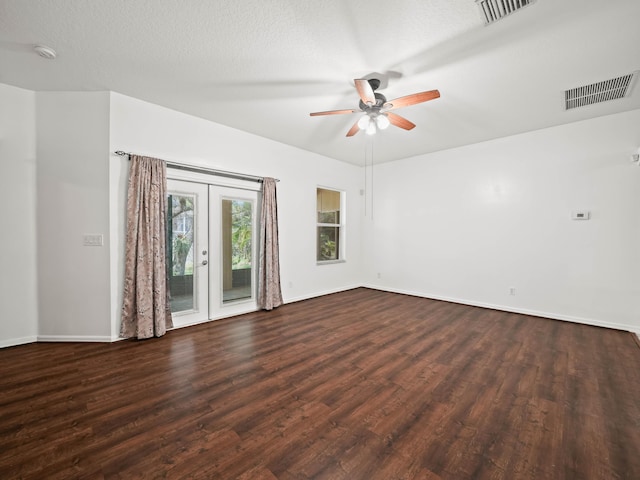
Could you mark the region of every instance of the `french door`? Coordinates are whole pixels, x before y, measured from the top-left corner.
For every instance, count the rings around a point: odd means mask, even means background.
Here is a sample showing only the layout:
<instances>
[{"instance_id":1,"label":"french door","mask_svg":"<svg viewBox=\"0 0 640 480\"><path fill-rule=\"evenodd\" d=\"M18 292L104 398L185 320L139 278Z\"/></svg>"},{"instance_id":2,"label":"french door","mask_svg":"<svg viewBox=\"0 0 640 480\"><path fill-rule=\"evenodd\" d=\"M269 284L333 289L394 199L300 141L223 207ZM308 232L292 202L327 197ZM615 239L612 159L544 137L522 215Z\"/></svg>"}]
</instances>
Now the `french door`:
<instances>
[{"instance_id":1,"label":"french door","mask_svg":"<svg viewBox=\"0 0 640 480\"><path fill-rule=\"evenodd\" d=\"M168 192L167 251L172 313L174 325L179 327L256 310L257 248L259 241L257 234L257 216L258 192L254 190L172 179L167 179Z\"/></svg>"}]
</instances>

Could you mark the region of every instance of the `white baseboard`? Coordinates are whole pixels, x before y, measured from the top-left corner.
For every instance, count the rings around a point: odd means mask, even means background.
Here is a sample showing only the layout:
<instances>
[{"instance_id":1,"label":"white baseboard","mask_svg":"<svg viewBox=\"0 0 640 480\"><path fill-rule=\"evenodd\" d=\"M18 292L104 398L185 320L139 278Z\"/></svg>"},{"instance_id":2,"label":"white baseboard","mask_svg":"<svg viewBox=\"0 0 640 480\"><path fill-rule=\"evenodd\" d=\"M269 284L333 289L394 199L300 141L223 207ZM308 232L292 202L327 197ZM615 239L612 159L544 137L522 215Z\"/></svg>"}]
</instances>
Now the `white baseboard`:
<instances>
[{"instance_id":1,"label":"white baseboard","mask_svg":"<svg viewBox=\"0 0 640 480\"><path fill-rule=\"evenodd\" d=\"M110 336L86 336L64 335L37 335L37 342L92 342L109 343L113 341Z\"/></svg>"},{"instance_id":2,"label":"white baseboard","mask_svg":"<svg viewBox=\"0 0 640 480\"><path fill-rule=\"evenodd\" d=\"M0 340L0 348L4 348L14 346L26 344L33 343L37 341L37 336L30 336L26 337L23 337L10 339L6 339Z\"/></svg>"},{"instance_id":3,"label":"white baseboard","mask_svg":"<svg viewBox=\"0 0 640 480\"><path fill-rule=\"evenodd\" d=\"M312 294L305 295L296 297L292 297L284 299L285 304L293 303L314 298L341 292L363 287L360 283L356 285L346 286L335 289L319 292L315 292ZM369 287L372 288L377 288L375 287Z\"/></svg>"},{"instance_id":4,"label":"white baseboard","mask_svg":"<svg viewBox=\"0 0 640 480\"><path fill-rule=\"evenodd\" d=\"M492 304L436 295L413 291L383 287L371 284L357 284L359 285L346 286L338 288L296 297L291 297L284 300L285 304L293 303L361 287L431 299L466 305L479 307L520 314L589 325L632 332L640 339L640 328L636 329L628 325L588 318L564 315L551 312L546 312L517 308L509 306ZM17 338L0 340L0 348L3 348L37 342L93 342L108 343L123 340L121 337L100 336L50 335L39 335ZM194 323L173 328L181 328L196 324ZM217 320L217 318L204 321L206 322Z\"/></svg>"},{"instance_id":5,"label":"white baseboard","mask_svg":"<svg viewBox=\"0 0 640 480\"><path fill-rule=\"evenodd\" d=\"M460 304L485 308L537 317L570 322L619 330L635 333L640 337L640 331L634 330L632 326L595 319L567 315L519 308L509 306L485 303L449 297L399 289L395 289L368 284L362 287L384 291L443 301Z\"/></svg>"}]
</instances>

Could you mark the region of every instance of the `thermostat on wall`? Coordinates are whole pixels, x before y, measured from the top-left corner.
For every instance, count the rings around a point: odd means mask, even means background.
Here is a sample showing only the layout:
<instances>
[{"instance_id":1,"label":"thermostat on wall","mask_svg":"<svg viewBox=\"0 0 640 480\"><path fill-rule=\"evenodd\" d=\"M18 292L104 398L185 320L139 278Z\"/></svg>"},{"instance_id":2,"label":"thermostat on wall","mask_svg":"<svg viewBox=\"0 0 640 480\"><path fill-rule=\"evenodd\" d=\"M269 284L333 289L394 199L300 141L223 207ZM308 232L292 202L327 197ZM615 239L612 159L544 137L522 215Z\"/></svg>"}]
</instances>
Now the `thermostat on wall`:
<instances>
[{"instance_id":1,"label":"thermostat on wall","mask_svg":"<svg viewBox=\"0 0 640 480\"><path fill-rule=\"evenodd\" d=\"M589 220L590 218L590 212L581 210L579 211L573 211L572 214L572 219L575 220Z\"/></svg>"}]
</instances>

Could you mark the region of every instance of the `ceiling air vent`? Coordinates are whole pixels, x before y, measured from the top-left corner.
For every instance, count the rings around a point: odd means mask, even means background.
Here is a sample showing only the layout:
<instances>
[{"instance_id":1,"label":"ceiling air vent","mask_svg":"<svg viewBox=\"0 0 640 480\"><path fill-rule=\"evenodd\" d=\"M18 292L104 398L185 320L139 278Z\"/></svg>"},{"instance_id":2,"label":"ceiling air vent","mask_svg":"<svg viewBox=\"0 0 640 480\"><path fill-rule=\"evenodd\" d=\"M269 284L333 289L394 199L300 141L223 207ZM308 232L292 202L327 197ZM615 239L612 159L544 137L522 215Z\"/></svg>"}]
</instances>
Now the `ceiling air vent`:
<instances>
[{"instance_id":1,"label":"ceiling air vent","mask_svg":"<svg viewBox=\"0 0 640 480\"><path fill-rule=\"evenodd\" d=\"M565 91L565 109L568 110L593 104L623 98L630 93L634 78L636 78L638 71L612 79L595 83L588 85L571 89Z\"/></svg>"},{"instance_id":2,"label":"ceiling air vent","mask_svg":"<svg viewBox=\"0 0 640 480\"><path fill-rule=\"evenodd\" d=\"M526 6L535 2L535 0L476 0L476 2L480 7L485 24L488 25L497 21L517 11Z\"/></svg>"}]
</instances>

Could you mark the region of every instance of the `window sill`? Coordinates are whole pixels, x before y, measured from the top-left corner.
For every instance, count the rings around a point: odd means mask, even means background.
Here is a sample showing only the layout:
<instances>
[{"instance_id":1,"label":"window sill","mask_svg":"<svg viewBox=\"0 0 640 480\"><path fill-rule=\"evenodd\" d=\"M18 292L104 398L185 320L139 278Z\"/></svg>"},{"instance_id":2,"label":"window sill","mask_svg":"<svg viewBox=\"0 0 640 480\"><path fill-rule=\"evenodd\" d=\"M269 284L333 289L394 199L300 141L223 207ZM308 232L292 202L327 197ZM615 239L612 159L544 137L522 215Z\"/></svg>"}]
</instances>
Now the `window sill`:
<instances>
[{"instance_id":1,"label":"window sill","mask_svg":"<svg viewBox=\"0 0 640 480\"><path fill-rule=\"evenodd\" d=\"M316 265L320 266L323 265L337 264L342 263L346 263L346 260L342 259L338 259L340 260L331 260L321 261L317 261Z\"/></svg>"}]
</instances>

